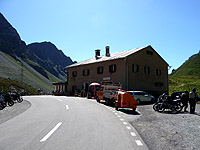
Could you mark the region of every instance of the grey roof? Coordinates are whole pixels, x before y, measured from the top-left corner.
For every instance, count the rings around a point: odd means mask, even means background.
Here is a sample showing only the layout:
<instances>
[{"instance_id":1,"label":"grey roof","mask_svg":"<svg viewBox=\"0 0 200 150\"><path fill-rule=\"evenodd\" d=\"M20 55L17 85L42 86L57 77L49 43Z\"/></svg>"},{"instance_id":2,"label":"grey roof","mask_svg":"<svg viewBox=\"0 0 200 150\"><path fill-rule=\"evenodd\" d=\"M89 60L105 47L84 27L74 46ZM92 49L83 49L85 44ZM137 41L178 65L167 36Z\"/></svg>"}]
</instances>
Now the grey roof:
<instances>
[{"instance_id":1,"label":"grey roof","mask_svg":"<svg viewBox=\"0 0 200 150\"><path fill-rule=\"evenodd\" d=\"M69 66L67 66L67 68L72 67L83 65L95 63L106 61L118 59L124 58L143 49L148 47L150 46L144 46L146 47L142 47L128 50L124 51L116 52L110 54L110 56L104 56L106 55L100 56L99 55L97 60L95 57L94 57L78 62Z\"/></svg>"}]
</instances>

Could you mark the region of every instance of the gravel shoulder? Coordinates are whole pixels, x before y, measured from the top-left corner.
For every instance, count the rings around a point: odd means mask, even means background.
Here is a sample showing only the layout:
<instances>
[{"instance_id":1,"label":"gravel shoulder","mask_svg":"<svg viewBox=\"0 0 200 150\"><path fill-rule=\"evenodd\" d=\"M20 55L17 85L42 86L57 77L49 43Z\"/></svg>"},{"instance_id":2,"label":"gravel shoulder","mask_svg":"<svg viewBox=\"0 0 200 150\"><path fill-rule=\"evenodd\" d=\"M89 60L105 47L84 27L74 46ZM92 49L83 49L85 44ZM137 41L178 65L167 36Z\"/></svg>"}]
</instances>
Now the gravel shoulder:
<instances>
[{"instance_id":1,"label":"gravel shoulder","mask_svg":"<svg viewBox=\"0 0 200 150\"><path fill-rule=\"evenodd\" d=\"M27 110L27 109L31 107L31 103L25 100L21 103L16 103L11 107L7 107L0 111L0 124L5 122L14 117L22 113Z\"/></svg>"},{"instance_id":2,"label":"gravel shoulder","mask_svg":"<svg viewBox=\"0 0 200 150\"><path fill-rule=\"evenodd\" d=\"M196 109L197 114L193 114L187 113L182 112L178 114L173 114L170 112L158 113L160 112L155 112L152 107L154 105L142 105L138 106L137 110L142 114L142 116L131 122L130 122L135 128L141 136L149 148L149 149L154 150L164 150L162 149L169 150L195 150L200 149L200 104L197 104Z\"/></svg>"}]
</instances>

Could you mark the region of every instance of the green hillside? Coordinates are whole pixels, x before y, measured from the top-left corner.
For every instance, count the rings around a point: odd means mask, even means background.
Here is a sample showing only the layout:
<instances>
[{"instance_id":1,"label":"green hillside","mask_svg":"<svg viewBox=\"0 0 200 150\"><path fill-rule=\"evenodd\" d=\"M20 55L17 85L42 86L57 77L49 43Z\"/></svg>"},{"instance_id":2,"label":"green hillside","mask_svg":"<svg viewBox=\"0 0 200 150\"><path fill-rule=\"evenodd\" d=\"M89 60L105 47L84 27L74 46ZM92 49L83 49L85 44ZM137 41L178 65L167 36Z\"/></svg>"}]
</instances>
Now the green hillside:
<instances>
[{"instance_id":1,"label":"green hillside","mask_svg":"<svg viewBox=\"0 0 200 150\"><path fill-rule=\"evenodd\" d=\"M173 77L176 76L200 76L200 53L196 54L192 56L184 63L175 71L170 75L173 76Z\"/></svg>"},{"instance_id":2,"label":"green hillside","mask_svg":"<svg viewBox=\"0 0 200 150\"><path fill-rule=\"evenodd\" d=\"M169 93L171 93L174 91L182 91L186 90L191 91L194 87L196 88L198 93L200 94L200 53L196 54L195 54L192 56L186 61L176 70L170 75L169 76Z\"/></svg>"},{"instance_id":3,"label":"green hillside","mask_svg":"<svg viewBox=\"0 0 200 150\"><path fill-rule=\"evenodd\" d=\"M169 76L169 94L170 94L174 91L184 91L186 90L191 91L193 87L194 89L194 86L197 90L197 93L200 94L200 77L194 76Z\"/></svg>"},{"instance_id":4,"label":"green hillside","mask_svg":"<svg viewBox=\"0 0 200 150\"><path fill-rule=\"evenodd\" d=\"M25 83L32 86L37 89L41 89L45 92L51 92L54 88L53 84L52 86L52 82L53 81L58 81L58 79L47 71L46 72L51 80L51 81L46 78L38 72L25 62L19 59L22 62L17 61L10 56L0 51L0 77L5 78L10 78L10 79Z\"/></svg>"},{"instance_id":5,"label":"green hillside","mask_svg":"<svg viewBox=\"0 0 200 150\"><path fill-rule=\"evenodd\" d=\"M39 94L37 89L36 89L31 86L24 83L22 83L18 81L10 79L2 78L0 76L0 91L1 89L4 93L11 92L27 92L24 94L29 95L35 95Z\"/></svg>"}]
</instances>

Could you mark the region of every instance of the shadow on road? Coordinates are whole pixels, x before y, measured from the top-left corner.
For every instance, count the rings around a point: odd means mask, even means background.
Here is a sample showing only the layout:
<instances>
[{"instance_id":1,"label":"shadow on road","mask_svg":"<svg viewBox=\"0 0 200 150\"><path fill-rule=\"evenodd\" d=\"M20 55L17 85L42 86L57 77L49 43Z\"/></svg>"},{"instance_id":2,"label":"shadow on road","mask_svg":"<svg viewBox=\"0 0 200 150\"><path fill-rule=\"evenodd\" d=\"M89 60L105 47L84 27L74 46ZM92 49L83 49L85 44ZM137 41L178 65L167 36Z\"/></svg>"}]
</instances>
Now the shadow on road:
<instances>
[{"instance_id":1,"label":"shadow on road","mask_svg":"<svg viewBox=\"0 0 200 150\"><path fill-rule=\"evenodd\" d=\"M196 113L192 114L191 113L187 111L187 112L182 111L180 112L175 112L168 110L161 113L166 114L174 114L174 115L178 114L182 114L189 115L190 114L191 115L195 115L200 116L200 113Z\"/></svg>"},{"instance_id":2,"label":"shadow on road","mask_svg":"<svg viewBox=\"0 0 200 150\"><path fill-rule=\"evenodd\" d=\"M126 114L133 115L141 115L139 112L135 111L134 111L130 108L119 108L118 112L119 111L120 111ZM106 105L105 102L100 102L103 104L107 106L115 109L115 108L114 104L110 105Z\"/></svg>"},{"instance_id":3,"label":"shadow on road","mask_svg":"<svg viewBox=\"0 0 200 150\"><path fill-rule=\"evenodd\" d=\"M200 116L200 113L195 113L194 115Z\"/></svg>"},{"instance_id":4,"label":"shadow on road","mask_svg":"<svg viewBox=\"0 0 200 150\"><path fill-rule=\"evenodd\" d=\"M119 109L119 111L120 111L127 114L132 115L141 115L139 112L135 111L134 111L131 109Z\"/></svg>"}]
</instances>

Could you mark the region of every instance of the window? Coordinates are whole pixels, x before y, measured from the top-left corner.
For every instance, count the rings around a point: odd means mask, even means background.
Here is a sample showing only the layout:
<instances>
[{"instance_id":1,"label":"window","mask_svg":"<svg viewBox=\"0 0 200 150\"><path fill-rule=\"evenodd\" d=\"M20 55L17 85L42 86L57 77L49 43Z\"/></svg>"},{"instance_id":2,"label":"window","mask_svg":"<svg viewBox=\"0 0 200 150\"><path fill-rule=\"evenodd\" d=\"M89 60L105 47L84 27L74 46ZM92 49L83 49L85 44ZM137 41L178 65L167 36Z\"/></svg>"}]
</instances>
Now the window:
<instances>
[{"instance_id":1,"label":"window","mask_svg":"<svg viewBox=\"0 0 200 150\"><path fill-rule=\"evenodd\" d=\"M76 77L77 75L77 71L73 71L72 73L72 77Z\"/></svg>"},{"instance_id":2,"label":"window","mask_svg":"<svg viewBox=\"0 0 200 150\"><path fill-rule=\"evenodd\" d=\"M144 69L144 73L146 74L150 74L150 67L149 66L145 66Z\"/></svg>"},{"instance_id":3,"label":"window","mask_svg":"<svg viewBox=\"0 0 200 150\"><path fill-rule=\"evenodd\" d=\"M149 50L148 50L145 52L149 55L153 55L153 52Z\"/></svg>"},{"instance_id":4,"label":"window","mask_svg":"<svg viewBox=\"0 0 200 150\"><path fill-rule=\"evenodd\" d=\"M148 93L144 92L135 92L134 95L146 95Z\"/></svg>"},{"instance_id":5,"label":"window","mask_svg":"<svg viewBox=\"0 0 200 150\"><path fill-rule=\"evenodd\" d=\"M97 74L103 74L103 66L99 66L101 67L97 67Z\"/></svg>"},{"instance_id":6,"label":"window","mask_svg":"<svg viewBox=\"0 0 200 150\"><path fill-rule=\"evenodd\" d=\"M116 65L114 64L115 65L110 65L109 68L109 72L112 73L116 72Z\"/></svg>"},{"instance_id":7,"label":"window","mask_svg":"<svg viewBox=\"0 0 200 150\"><path fill-rule=\"evenodd\" d=\"M161 69L156 69L156 74L157 76L161 76Z\"/></svg>"},{"instance_id":8,"label":"window","mask_svg":"<svg viewBox=\"0 0 200 150\"><path fill-rule=\"evenodd\" d=\"M89 69L85 69L84 71L83 69L83 76L89 76Z\"/></svg>"},{"instance_id":9,"label":"window","mask_svg":"<svg viewBox=\"0 0 200 150\"><path fill-rule=\"evenodd\" d=\"M139 72L139 65L135 64L133 64L132 67L132 71L135 72Z\"/></svg>"}]
</instances>

